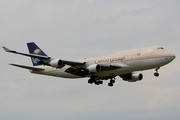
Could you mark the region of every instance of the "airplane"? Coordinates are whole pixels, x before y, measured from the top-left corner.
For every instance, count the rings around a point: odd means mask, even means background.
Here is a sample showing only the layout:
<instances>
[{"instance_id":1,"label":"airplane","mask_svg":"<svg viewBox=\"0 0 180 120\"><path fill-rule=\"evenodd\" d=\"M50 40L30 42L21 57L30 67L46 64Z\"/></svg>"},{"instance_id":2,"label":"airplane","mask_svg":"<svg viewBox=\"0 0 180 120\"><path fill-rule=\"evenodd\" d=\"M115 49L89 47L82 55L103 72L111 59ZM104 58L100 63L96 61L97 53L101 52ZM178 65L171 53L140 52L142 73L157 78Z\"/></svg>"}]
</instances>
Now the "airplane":
<instances>
[{"instance_id":1,"label":"airplane","mask_svg":"<svg viewBox=\"0 0 180 120\"><path fill-rule=\"evenodd\" d=\"M10 64L10 65L26 69L28 69L31 73L52 76L56 77L71 78L82 78L87 77L89 78L88 83L98 85L103 84L103 80L111 80L108 84L108 86L112 87L115 82L115 77L119 76L120 77L125 81L130 82L134 82L141 81L143 78L143 74L139 72L142 71L151 69L155 69L155 71L154 76L158 77L160 75L159 74L158 70L163 66L169 63L174 60L176 56L172 53L166 50L162 47L156 46L123 51L104 56L91 58L88 58L75 61L59 59L54 58L50 57L43 51L33 42L28 42L27 45L29 50L29 54L15 51L3 46L2 48L7 52L23 55L31 58L33 66L29 66L16 64Z\"/></svg>"}]
</instances>

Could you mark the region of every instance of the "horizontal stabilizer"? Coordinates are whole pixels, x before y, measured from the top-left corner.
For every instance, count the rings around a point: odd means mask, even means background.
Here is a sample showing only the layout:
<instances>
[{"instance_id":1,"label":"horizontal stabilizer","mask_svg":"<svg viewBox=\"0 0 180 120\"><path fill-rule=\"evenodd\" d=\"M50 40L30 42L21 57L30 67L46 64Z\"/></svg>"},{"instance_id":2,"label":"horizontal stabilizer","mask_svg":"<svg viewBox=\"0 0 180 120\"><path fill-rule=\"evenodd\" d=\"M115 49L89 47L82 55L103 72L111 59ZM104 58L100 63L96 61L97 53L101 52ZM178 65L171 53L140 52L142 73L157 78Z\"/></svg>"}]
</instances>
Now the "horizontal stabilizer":
<instances>
[{"instance_id":1,"label":"horizontal stabilizer","mask_svg":"<svg viewBox=\"0 0 180 120\"><path fill-rule=\"evenodd\" d=\"M10 64L10 65L22 68L31 70L36 71L41 71L45 69L35 67L27 66L15 64Z\"/></svg>"}]
</instances>

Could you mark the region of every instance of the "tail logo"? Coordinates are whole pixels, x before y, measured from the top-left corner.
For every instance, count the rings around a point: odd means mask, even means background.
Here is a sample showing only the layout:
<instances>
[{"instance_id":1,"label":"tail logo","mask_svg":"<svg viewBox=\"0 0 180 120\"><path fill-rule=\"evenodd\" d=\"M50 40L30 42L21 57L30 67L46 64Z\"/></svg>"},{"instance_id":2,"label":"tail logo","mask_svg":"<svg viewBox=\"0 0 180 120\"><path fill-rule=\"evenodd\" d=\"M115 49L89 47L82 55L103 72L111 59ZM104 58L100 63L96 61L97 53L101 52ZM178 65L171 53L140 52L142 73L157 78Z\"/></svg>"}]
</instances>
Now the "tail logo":
<instances>
[{"instance_id":1,"label":"tail logo","mask_svg":"<svg viewBox=\"0 0 180 120\"><path fill-rule=\"evenodd\" d=\"M42 53L40 49L35 49L33 53L37 55L41 55ZM33 63L37 64L40 60L37 58L33 58L32 56L32 59Z\"/></svg>"},{"instance_id":2,"label":"tail logo","mask_svg":"<svg viewBox=\"0 0 180 120\"><path fill-rule=\"evenodd\" d=\"M39 49L35 49L33 53L37 55L40 55L41 54L41 50Z\"/></svg>"}]
</instances>

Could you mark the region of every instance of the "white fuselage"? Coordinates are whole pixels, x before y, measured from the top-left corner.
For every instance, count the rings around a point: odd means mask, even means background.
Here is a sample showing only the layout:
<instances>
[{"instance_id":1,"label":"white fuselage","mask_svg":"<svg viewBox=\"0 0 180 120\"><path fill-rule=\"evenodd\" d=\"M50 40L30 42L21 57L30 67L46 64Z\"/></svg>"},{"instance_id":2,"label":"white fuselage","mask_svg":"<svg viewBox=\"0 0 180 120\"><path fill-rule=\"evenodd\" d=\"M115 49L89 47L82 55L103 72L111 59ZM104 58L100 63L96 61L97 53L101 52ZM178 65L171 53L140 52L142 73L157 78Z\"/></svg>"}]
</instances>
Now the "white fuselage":
<instances>
[{"instance_id":1,"label":"white fuselage","mask_svg":"<svg viewBox=\"0 0 180 120\"><path fill-rule=\"evenodd\" d=\"M113 64L121 66L121 68L113 70L104 71L100 71L95 73L94 76L102 77L111 76L115 76L133 72L135 71L139 71L151 69L163 66L171 62L175 57L175 55L165 50L164 48L160 47L149 47L147 48L137 49L120 52L105 56L100 57L92 58L87 59L79 60L81 62L85 62L93 64ZM64 72L71 66L67 66L67 65L62 68L54 68L50 66L38 66L36 67L46 69L43 71L31 71L32 73L39 74L54 76L58 77L71 78L81 78L82 76L75 75L67 72ZM91 77L89 76L84 76L87 77Z\"/></svg>"}]
</instances>

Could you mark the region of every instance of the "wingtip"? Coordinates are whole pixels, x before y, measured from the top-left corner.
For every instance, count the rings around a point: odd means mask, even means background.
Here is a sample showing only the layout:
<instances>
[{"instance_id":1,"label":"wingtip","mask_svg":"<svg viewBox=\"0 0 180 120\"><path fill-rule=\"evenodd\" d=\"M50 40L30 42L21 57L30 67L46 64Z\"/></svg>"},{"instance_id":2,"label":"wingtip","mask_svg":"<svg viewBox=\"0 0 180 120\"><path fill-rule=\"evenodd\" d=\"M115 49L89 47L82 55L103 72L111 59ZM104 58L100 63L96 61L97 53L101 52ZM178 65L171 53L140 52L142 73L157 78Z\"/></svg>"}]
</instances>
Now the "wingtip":
<instances>
[{"instance_id":1,"label":"wingtip","mask_svg":"<svg viewBox=\"0 0 180 120\"><path fill-rule=\"evenodd\" d=\"M11 51L9 50L11 49L6 48L8 47L2 46L3 49L7 52Z\"/></svg>"}]
</instances>

